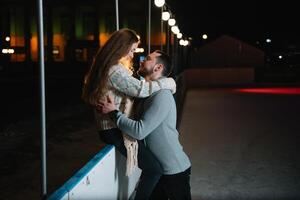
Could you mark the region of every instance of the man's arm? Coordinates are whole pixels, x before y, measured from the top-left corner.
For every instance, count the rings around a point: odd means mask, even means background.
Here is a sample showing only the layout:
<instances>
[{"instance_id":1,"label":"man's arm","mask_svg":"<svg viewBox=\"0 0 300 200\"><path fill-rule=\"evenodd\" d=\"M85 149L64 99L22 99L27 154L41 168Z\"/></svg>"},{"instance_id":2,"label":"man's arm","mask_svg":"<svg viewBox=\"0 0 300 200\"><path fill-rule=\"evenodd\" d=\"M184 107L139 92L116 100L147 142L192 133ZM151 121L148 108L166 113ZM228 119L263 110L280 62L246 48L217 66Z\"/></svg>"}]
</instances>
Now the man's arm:
<instances>
[{"instance_id":1,"label":"man's arm","mask_svg":"<svg viewBox=\"0 0 300 200\"><path fill-rule=\"evenodd\" d=\"M121 129L125 133L136 139L140 140L145 138L145 137L159 126L167 116L169 114L171 106L170 102L170 98L173 98L171 92L166 90L162 90L149 99L147 103L149 102L144 112L139 120L133 120L127 117L121 112L116 110L110 113L111 118L115 121L119 129Z\"/></svg>"}]
</instances>

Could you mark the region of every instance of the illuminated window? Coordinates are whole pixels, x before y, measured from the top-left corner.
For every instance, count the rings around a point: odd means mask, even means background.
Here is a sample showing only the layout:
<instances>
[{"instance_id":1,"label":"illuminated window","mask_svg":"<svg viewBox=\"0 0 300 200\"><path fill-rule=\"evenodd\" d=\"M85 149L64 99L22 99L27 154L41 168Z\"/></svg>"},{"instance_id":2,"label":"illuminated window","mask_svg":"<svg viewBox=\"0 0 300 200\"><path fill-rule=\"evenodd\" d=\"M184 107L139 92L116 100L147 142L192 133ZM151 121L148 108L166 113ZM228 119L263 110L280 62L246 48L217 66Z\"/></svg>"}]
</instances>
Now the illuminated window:
<instances>
[{"instance_id":1,"label":"illuminated window","mask_svg":"<svg viewBox=\"0 0 300 200\"><path fill-rule=\"evenodd\" d=\"M25 50L24 27L24 10L20 7L11 7L10 10L10 39L10 48L15 50L13 54L11 54L11 61L14 62L20 62L25 61Z\"/></svg>"}]
</instances>

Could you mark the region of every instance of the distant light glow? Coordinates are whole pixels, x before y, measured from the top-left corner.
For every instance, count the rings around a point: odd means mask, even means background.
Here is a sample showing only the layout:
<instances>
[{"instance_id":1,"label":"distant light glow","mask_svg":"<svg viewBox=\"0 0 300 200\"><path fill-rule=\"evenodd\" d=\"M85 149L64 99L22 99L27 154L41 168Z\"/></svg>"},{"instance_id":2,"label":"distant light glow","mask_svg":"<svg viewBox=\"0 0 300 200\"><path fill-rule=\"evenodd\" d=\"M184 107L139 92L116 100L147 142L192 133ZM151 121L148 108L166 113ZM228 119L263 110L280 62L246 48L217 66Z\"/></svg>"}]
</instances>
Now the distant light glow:
<instances>
[{"instance_id":1,"label":"distant light glow","mask_svg":"<svg viewBox=\"0 0 300 200\"><path fill-rule=\"evenodd\" d=\"M184 40L182 39L180 39L179 44L183 46L184 44Z\"/></svg>"},{"instance_id":2,"label":"distant light glow","mask_svg":"<svg viewBox=\"0 0 300 200\"><path fill-rule=\"evenodd\" d=\"M271 39L267 38L266 41L267 43L271 43Z\"/></svg>"},{"instance_id":3,"label":"distant light glow","mask_svg":"<svg viewBox=\"0 0 300 200\"><path fill-rule=\"evenodd\" d=\"M140 54L139 61L142 62L145 60L145 56L141 55Z\"/></svg>"},{"instance_id":4,"label":"distant light glow","mask_svg":"<svg viewBox=\"0 0 300 200\"><path fill-rule=\"evenodd\" d=\"M281 59L284 57L281 55L279 55L278 58Z\"/></svg>"},{"instance_id":5,"label":"distant light glow","mask_svg":"<svg viewBox=\"0 0 300 200\"><path fill-rule=\"evenodd\" d=\"M205 41L208 37L207 34L203 34L202 37Z\"/></svg>"},{"instance_id":6,"label":"distant light glow","mask_svg":"<svg viewBox=\"0 0 300 200\"><path fill-rule=\"evenodd\" d=\"M5 39L5 41L8 41L6 42L10 41L10 37L8 36L6 36Z\"/></svg>"},{"instance_id":7,"label":"distant light glow","mask_svg":"<svg viewBox=\"0 0 300 200\"><path fill-rule=\"evenodd\" d=\"M178 34L180 32L178 26L173 26L172 25L171 30L174 34Z\"/></svg>"},{"instance_id":8,"label":"distant light glow","mask_svg":"<svg viewBox=\"0 0 300 200\"><path fill-rule=\"evenodd\" d=\"M252 93L269 94L277 94L296 95L300 95L300 87L289 88L285 87L278 87L276 88L251 88L235 89L235 91L243 93Z\"/></svg>"},{"instance_id":9,"label":"distant light glow","mask_svg":"<svg viewBox=\"0 0 300 200\"><path fill-rule=\"evenodd\" d=\"M60 50L57 49L53 50L53 54L56 55L60 54L59 53L59 51Z\"/></svg>"},{"instance_id":10,"label":"distant light glow","mask_svg":"<svg viewBox=\"0 0 300 200\"><path fill-rule=\"evenodd\" d=\"M168 21L168 23L170 26L174 26L176 24L176 20L172 18L171 17Z\"/></svg>"},{"instance_id":11,"label":"distant light glow","mask_svg":"<svg viewBox=\"0 0 300 200\"><path fill-rule=\"evenodd\" d=\"M166 21L170 19L170 13L166 11L165 10L162 14L162 18L165 22Z\"/></svg>"},{"instance_id":12,"label":"distant light glow","mask_svg":"<svg viewBox=\"0 0 300 200\"><path fill-rule=\"evenodd\" d=\"M178 39L181 39L182 37L182 33L178 33L177 36Z\"/></svg>"},{"instance_id":13,"label":"distant light glow","mask_svg":"<svg viewBox=\"0 0 300 200\"><path fill-rule=\"evenodd\" d=\"M135 51L135 53L143 53L144 52L144 48L136 48Z\"/></svg>"},{"instance_id":14,"label":"distant light glow","mask_svg":"<svg viewBox=\"0 0 300 200\"><path fill-rule=\"evenodd\" d=\"M179 44L183 46L187 46L189 43L189 41L188 40L180 39Z\"/></svg>"},{"instance_id":15,"label":"distant light glow","mask_svg":"<svg viewBox=\"0 0 300 200\"><path fill-rule=\"evenodd\" d=\"M189 41L187 40L184 41L184 46L185 46L189 45Z\"/></svg>"},{"instance_id":16,"label":"distant light glow","mask_svg":"<svg viewBox=\"0 0 300 200\"><path fill-rule=\"evenodd\" d=\"M157 7L161 7L165 4L165 0L155 0L154 3Z\"/></svg>"},{"instance_id":17,"label":"distant light glow","mask_svg":"<svg viewBox=\"0 0 300 200\"><path fill-rule=\"evenodd\" d=\"M5 54L14 54L14 49L2 49L2 53Z\"/></svg>"}]
</instances>

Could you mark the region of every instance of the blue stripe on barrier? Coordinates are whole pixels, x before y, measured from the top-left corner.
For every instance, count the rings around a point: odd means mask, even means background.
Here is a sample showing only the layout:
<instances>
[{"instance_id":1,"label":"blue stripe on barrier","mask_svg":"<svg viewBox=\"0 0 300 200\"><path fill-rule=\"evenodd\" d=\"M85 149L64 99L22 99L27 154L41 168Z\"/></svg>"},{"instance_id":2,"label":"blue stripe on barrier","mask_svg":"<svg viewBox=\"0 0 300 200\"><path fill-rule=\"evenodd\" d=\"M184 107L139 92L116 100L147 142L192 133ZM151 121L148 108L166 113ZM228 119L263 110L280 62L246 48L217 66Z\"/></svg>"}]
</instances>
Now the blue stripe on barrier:
<instances>
[{"instance_id":1,"label":"blue stripe on barrier","mask_svg":"<svg viewBox=\"0 0 300 200\"><path fill-rule=\"evenodd\" d=\"M115 147L112 145L107 145L98 153L85 165L77 172L76 172L74 176L73 176L64 184L48 197L47 200L58 200L62 198L78 184L95 166L97 164Z\"/></svg>"}]
</instances>

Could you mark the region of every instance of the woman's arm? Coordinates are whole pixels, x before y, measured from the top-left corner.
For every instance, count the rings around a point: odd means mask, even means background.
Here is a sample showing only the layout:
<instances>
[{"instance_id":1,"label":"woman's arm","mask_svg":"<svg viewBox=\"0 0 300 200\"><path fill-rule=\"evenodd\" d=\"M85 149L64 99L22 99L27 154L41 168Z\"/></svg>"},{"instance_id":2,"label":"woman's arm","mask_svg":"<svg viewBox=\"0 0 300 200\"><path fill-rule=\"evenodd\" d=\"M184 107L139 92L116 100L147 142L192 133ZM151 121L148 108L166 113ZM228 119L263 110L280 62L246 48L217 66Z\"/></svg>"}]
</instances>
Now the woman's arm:
<instances>
[{"instance_id":1,"label":"woman's arm","mask_svg":"<svg viewBox=\"0 0 300 200\"><path fill-rule=\"evenodd\" d=\"M173 78L164 78L154 81L148 82L139 80L130 75L129 72L120 65L116 65L115 70L110 73L109 76L110 85L117 90L129 96L134 97L139 97L141 98L150 96L153 93L161 89L169 89L174 94L176 91L176 84Z\"/></svg>"}]
</instances>

